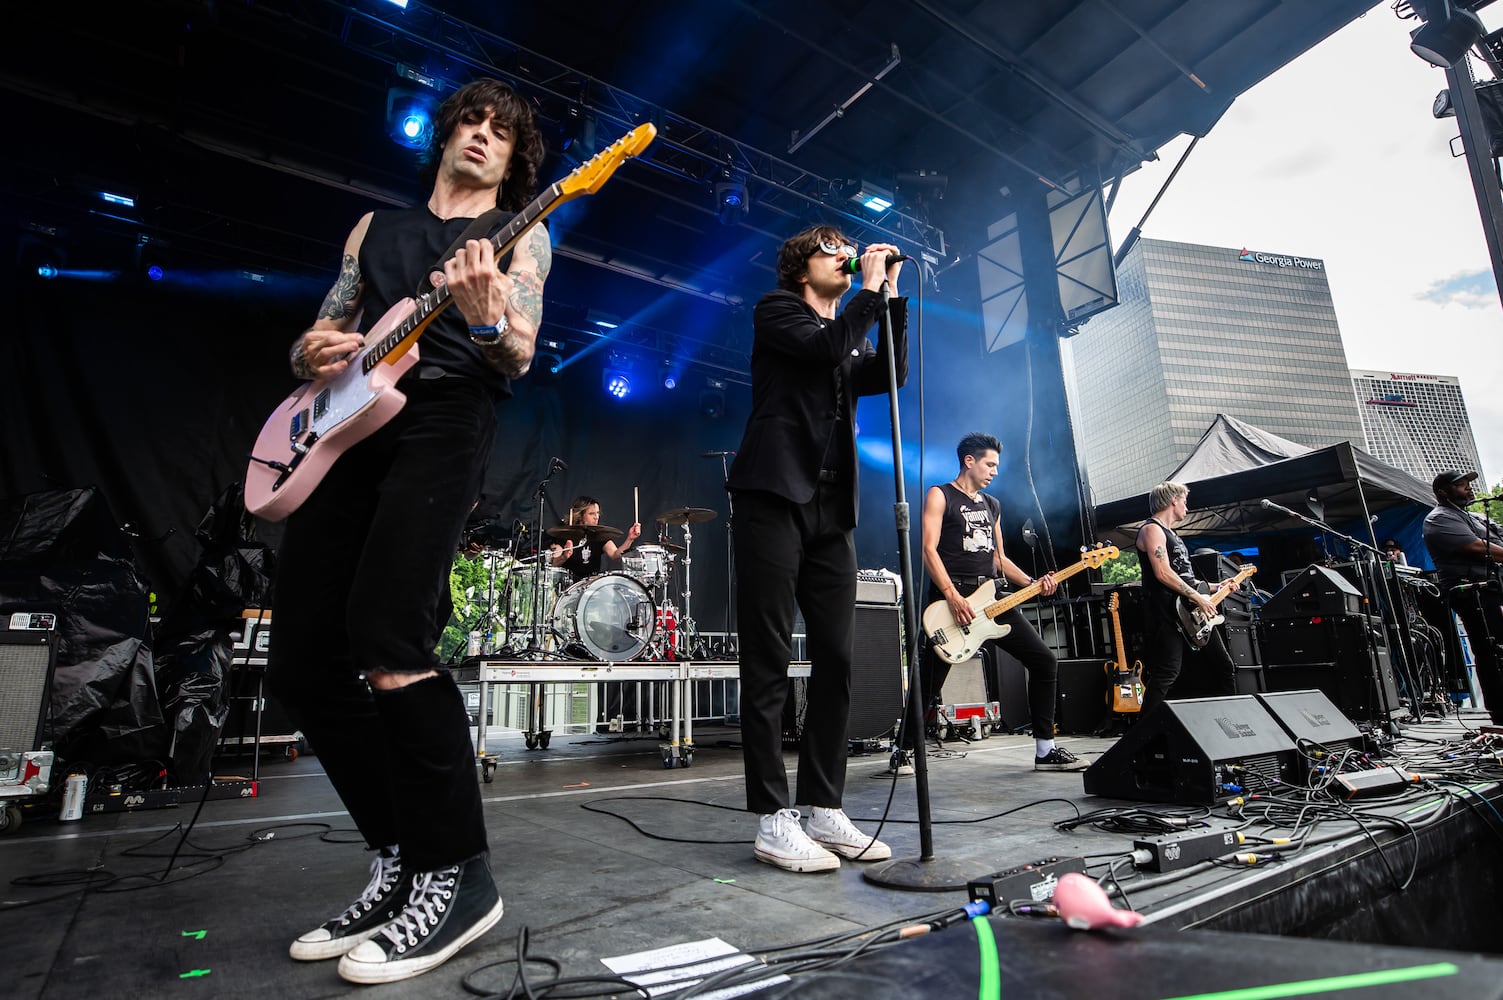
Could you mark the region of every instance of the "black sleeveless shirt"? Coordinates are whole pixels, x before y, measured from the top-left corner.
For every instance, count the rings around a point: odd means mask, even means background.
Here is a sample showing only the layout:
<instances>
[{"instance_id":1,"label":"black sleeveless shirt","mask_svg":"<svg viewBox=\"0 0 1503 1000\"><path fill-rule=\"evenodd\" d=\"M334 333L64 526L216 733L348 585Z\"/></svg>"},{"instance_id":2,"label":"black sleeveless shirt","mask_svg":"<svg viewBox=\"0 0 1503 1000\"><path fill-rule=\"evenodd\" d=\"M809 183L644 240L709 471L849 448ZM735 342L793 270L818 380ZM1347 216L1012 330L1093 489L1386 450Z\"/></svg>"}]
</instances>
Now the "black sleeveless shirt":
<instances>
[{"instance_id":1,"label":"black sleeveless shirt","mask_svg":"<svg viewBox=\"0 0 1503 1000\"><path fill-rule=\"evenodd\" d=\"M406 209L375 211L361 245L358 264L364 285L362 331L369 331L394 303L431 288L429 273L449 246L472 223L472 218L438 219L424 204ZM510 380L488 364L478 347L469 339L467 323L457 307L450 305L424 330L417 344L421 363L405 375L409 379L426 369L484 382L499 399L511 396ZM493 233L511 217L504 212L491 227ZM504 271L510 260L509 253L496 263Z\"/></svg>"},{"instance_id":2,"label":"black sleeveless shirt","mask_svg":"<svg viewBox=\"0 0 1503 1000\"><path fill-rule=\"evenodd\" d=\"M935 553L950 576L994 577L998 575L995 566L995 525L1000 517L1000 500L982 492L977 501L950 483L941 486L946 503Z\"/></svg>"},{"instance_id":3,"label":"black sleeveless shirt","mask_svg":"<svg viewBox=\"0 0 1503 1000\"><path fill-rule=\"evenodd\" d=\"M1145 599L1149 606L1162 616L1166 614L1171 618L1176 618L1175 603L1180 595L1160 581L1152 570L1148 560L1149 553L1138 547L1142 569L1142 584ZM1158 524L1166 538L1166 557L1172 571L1193 588L1196 579L1187 546L1176 532L1151 517L1151 523Z\"/></svg>"}]
</instances>

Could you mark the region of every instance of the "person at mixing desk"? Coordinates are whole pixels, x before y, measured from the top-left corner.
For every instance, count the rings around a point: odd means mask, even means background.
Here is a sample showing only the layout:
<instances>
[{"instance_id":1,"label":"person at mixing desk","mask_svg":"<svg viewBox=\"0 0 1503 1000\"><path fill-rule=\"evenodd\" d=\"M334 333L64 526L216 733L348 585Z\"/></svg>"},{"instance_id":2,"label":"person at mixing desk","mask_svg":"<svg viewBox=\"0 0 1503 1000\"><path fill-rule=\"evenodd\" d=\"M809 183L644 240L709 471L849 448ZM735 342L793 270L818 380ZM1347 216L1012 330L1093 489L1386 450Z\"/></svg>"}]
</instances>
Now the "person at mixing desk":
<instances>
[{"instance_id":1,"label":"person at mixing desk","mask_svg":"<svg viewBox=\"0 0 1503 1000\"><path fill-rule=\"evenodd\" d=\"M1503 559L1503 533L1498 524L1464 509L1477 500L1472 484L1478 473L1448 470L1437 475L1431 485L1437 503L1424 520L1423 539L1437 570L1438 582L1451 607L1464 623L1473 654L1476 676L1494 725L1503 724L1503 657L1498 648L1503 639L1503 593L1499 584L1499 566Z\"/></svg>"}]
</instances>

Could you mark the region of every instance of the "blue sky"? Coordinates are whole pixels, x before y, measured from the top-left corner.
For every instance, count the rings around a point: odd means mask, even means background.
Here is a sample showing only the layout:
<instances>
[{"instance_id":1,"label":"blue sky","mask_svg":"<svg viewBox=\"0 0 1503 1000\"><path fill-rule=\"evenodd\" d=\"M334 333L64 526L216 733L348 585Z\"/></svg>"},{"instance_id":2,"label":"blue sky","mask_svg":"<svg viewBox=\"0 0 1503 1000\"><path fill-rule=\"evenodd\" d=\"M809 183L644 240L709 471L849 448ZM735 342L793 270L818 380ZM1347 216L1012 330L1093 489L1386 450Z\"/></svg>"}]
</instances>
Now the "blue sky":
<instances>
[{"instance_id":1,"label":"blue sky","mask_svg":"<svg viewBox=\"0 0 1503 1000\"><path fill-rule=\"evenodd\" d=\"M1408 29L1418 22L1400 21L1384 2L1242 96L1199 145L1143 229L1144 237L1291 254L1324 259L1349 366L1459 377L1488 482L1503 481L1503 316L1464 159L1451 155L1456 119L1435 120L1430 111L1435 94L1446 86L1445 75L1408 51ZM1184 136L1160 150L1160 160L1127 177L1109 220L1113 238L1119 242L1138 220L1189 140ZM1490 29L1503 26L1503 14L1487 7L1481 14ZM1474 63L1474 74L1486 79L1487 69Z\"/></svg>"}]
</instances>

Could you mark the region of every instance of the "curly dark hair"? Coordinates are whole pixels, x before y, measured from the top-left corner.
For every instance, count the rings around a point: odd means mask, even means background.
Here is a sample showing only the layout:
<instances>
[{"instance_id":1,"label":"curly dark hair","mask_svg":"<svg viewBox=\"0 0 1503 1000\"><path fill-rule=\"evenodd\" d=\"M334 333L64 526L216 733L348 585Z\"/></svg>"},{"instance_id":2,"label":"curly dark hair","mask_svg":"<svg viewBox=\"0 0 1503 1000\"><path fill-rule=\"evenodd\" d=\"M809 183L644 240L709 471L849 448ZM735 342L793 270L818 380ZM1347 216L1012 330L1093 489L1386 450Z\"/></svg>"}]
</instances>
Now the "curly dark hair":
<instances>
[{"instance_id":1,"label":"curly dark hair","mask_svg":"<svg viewBox=\"0 0 1503 1000\"><path fill-rule=\"evenodd\" d=\"M472 114L483 118L488 112L512 134L513 148L508 175L498 190L497 207L510 211L519 211L536 195L538 172L545 154L544 144L530 105L504 82L490 78L482 78L467 84L445 100L439 110L433 137L425 154L425 175L430 180L436 175L443 149L458 125Z\"/></svg>"},{"instance_id":2,"label":"curly dark hair","mask_svg":"<svg viewBox=\"0 0 1503 1000\"><path fill-rule=\"evenodd\" d=\"M799 293L801 286L800 279L806 275L809 258L819 250L821 242L832 241L842 245L853 245L851 240L834 227L826 225L814 225L786 240L779 250L777 264L777 287Z\"/></svg>"}]
</instances>

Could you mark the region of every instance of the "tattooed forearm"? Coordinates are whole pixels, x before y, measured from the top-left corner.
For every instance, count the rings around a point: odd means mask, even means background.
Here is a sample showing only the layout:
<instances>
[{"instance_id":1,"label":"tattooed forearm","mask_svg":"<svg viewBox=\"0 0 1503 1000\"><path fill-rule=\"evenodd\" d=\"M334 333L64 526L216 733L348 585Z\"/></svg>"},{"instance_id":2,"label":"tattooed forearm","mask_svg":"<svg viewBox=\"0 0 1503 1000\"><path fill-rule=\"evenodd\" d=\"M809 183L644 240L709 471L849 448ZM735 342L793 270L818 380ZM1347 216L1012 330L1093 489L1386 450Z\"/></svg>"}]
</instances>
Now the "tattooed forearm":
<instances>
[{"instance_id":1,"label":"tattooed forearm","mask_svg":"<svg viewBox=\"0 0 1503 1000\"><path fill-rule=\"evenodd\" d=\"M513 281L513 291L508 303L509 307L527 318L529 324L534 331L541 330L543 299L542 294L543 278L538 274L529 271L513 270L509 275Z\"/></svg>"},{"instance_id":2,"label":"tattooed forearm","mask_svg":"<svg viewBox=\"0 0 1503 1000\"><path fill-rule=\"evenodd\" d=\"M551 245L546 235L537 235L530 242L530 252L537 265L537 271L540 281L546 280L551 270Z\"/></svg>"},{"instance_id":3,"label":"tattooed forearm","mask_svg":"<svg viewBox=\"0 0 1503 1000\"><path fill-rule=\"evenodd\" d=\"M342 320L355 314L356 306L362 290L361 276L358 261L354 256L347 254L343 258L340 273L334 285L327 294L318 314L319 319Z\"/></svg>"},{"instance_id":4,"label":"tattooed forearm","mask_svg":"<svg viewBox=\"0 0 1503 1000\"><path fill-rule=\"evenodd\" d=\"M481 345L480 349L487 362L503 374L511 378L517 378L524 374L530 366L530 354L526 345L513 330L507 329L494 344Z\"/></svg>"}]
</instances>

